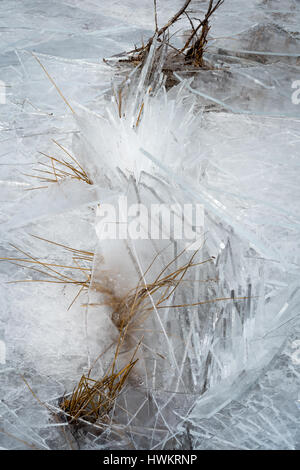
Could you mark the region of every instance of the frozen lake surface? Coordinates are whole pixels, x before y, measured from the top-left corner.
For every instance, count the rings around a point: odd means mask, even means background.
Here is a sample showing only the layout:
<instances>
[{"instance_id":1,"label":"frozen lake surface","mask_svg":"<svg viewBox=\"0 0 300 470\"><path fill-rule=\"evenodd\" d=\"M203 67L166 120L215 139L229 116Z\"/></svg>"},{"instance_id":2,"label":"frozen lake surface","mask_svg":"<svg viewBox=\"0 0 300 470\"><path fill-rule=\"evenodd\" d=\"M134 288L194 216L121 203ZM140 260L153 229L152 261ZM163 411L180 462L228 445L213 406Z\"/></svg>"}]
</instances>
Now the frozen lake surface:
<instances>
[{"instance_id":1,"label":"frozen lake surface","mask_svg":"<svg viewBox=\"0 0 300 470\"><path fill-rule=\"evenodd\" d=\"M226 0L213 18L205 58L209 67L191 74L177 70L177 87L144 99L141 109L138 81L133 74L123 119L118 119L112 91L126 75L102 60L134 48L153 34L154 18L152 1L72 0L61 2L41 0L2 0L0 7L0 140L0 258L21 258L19 263L0 262L0 447L7 449L127 448L228 449L299 449L300 364L299 313L300 237L299 170L300 146L300 0ZM179 293L175 303L190 304L200 299L246 297L253 299L244 305L237 302L207 304L200 308L187 307L153 317L147 331L164 330L166 338L145 333L139 365L118 404L129 413L115 410L111 422L114 433L92 428L77 435L62 430L66 423L52 418L62 396L71 391L96 358L115 340L116 330L103 306L99 312L89 308L101 274L95 260L104 258L105 269L115 273L120 285L133 288L136 281L133 267L141 262L143 271L161 247L138 243L131 251L121 243L100 243L94 226L98 202L115 201L124 187L131 202L148 201L201 203L205 211L204 227L207 241L201 256L214 256L214 267L200 269L191 280L207 282ZM90 289L69 308L79 289L75 284L32 282L40 277L26 268L28 256L61 266L70 265L70 254L61 247L33 238L31 234L80 250L95 252ZM63 178L61 182L42 189L31 189L43 185L34 172L44 154L58 157L60 150L54 140L76 154L92 179L92 185ZM165 24L183 2L179 0L158 0L158 25ZM193 0L189 15L203 18L208 1ZM178 44L182 44L190 25L186 17L175 25ZM110 360L109 351L94 373L103 374L105 362ZM143 119L138 129L137 112L143 108ZM141 147L150 155L150 159L141 154ZM59 96L57 86L69 104ZM218 277L217 285L208 283ZM131 127L134 118L138 130Z\"/></svg>"}]
</instances>

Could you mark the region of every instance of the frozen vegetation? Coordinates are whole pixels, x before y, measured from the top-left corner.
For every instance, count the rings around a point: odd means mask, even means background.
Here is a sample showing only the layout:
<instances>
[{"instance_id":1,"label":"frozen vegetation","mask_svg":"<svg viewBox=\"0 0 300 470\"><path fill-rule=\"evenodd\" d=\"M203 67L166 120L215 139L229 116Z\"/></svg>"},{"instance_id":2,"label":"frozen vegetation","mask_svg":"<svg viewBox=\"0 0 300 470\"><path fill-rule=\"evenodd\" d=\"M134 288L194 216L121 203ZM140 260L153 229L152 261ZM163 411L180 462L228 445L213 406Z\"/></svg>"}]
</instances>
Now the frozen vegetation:
<instances>
[{"instance_id":1,"label":"frozen vegetation","mask_svg":"<svg viewBox=\"0 0 300 470\"><path fill-rule=\"evenodd\" d=\"M72 0L61 2L41 0L3 0L1 6L0 203L0 292L0 448L12 449L299 449L300 365L299 313L300 237L299 171L300 113L300 0L226 0L213 15L204 56L205 67L175 65L164 80L166 64L170 67L168 40L155 36L142 63L117 61L154 34L155 24L152 1ZM186 240L102 240L99 228L99 203L117 205L125 195L129 204L200 204L205 211L198 252L187 248ZM188 12L170 28L176 49L182 48L191 29L190 18L204 17L209 1L192 0ZM96 418L91 402L82 410L72 394L83 376L87 389L96 379L98 388L94 396L106 400ZM157 1L157 26L164 25L184 2L180 0Z\"/></svg>"}]
</instances>

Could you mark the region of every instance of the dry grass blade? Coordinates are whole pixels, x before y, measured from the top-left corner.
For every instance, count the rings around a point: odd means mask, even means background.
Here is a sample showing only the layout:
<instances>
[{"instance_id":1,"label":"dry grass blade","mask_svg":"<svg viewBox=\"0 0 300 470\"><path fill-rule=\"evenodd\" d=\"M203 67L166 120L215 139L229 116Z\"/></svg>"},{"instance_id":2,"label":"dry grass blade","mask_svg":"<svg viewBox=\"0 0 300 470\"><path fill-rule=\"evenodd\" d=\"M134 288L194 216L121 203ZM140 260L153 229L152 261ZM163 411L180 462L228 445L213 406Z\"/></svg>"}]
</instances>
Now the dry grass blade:
<instances>
[{"instance_id":1,"label":"dry grass blade","mask_svg":"<svg viewBox=\"0 0 300 470\"><path fill-rule=\"evenodd\" d=\"M59 247L73 254L72 259L73 264L62 264L43 261L35 257L21 249L11 244L12 247L23 255L23 257L10 257L0 258L0 261L7 261L11 263L43 275L46 278L36 279L26 279L14 281L9 281L9 283L40 282L53 283L67 285L74 285L79 287L79 290L69 307L70 308L78 298L82 291L88 289L90 285L92 265L94 255L91 251L80 250L61 244L54 242L38 236L32 235L35 238ZM77 274L82 273L83 277L77 279ZM83 265L79 263L86 263Z\"/></svg>"},{"instance_id":2,"label":"dry grass blade","mask_svg":"<svg viewBox=\"0 0 300 470\"><path fill-rule=\"evenodd\" d=\"M63 100L72 112L74 115L75 113L75 112L57 85L45 67L41 62L37 56L33 53L32 54L35 59L39 64L47 76L50 81L53 85Z\"/></svg>"},{"instance_id":3,"label":"dry grass blade","mask_svg":"<svg viewBox=\"0 0 300 470\"><path fill-rule=\"evenodd\" d=\"M30 448L34 450L41 450L38 447L32 444L31 444L24 440L8 432L3 429L0 428L0 433L2 433L7 436L14 439Z\"/></svg>"},{"instance_id":4,"label":"dry grass blade","mask_svg":"<svg viewBox=\"0 0 300 470\"><path fill-rule=\"evenodd\" d=\"M64 153L67 157L67 159L56 157L42 152L38 152L48 159L50 164L47 164L43 162L38 162L39 167L32 170L37 174L24 174L25 176L36 179L43 183L57 183L67 178L78 180L90 185L94 184L91 179L75 157L64 147L54 139L53 141ZM48 186L38 187L40 188L44 188ZM32 189L39 189L37 188L29 188Z\"/></svg>"}]
</instances>

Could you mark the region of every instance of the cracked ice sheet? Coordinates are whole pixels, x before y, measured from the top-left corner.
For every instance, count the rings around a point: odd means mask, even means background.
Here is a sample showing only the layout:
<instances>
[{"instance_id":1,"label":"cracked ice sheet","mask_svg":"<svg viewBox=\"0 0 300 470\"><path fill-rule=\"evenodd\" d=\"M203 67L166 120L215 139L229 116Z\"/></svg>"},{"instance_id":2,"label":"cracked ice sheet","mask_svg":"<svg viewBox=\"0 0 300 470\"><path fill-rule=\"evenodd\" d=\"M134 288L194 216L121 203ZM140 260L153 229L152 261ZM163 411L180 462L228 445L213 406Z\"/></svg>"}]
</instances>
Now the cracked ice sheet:
<instances>
[{"instance_id":1,"label":"cracked ice sheet","mask_svg":"<svg viewBox=\"0 0 300 470\"><path fill-rule=\"evenodd\" d=\"M250 115L276 117L299 118L299 113L296 105L293 101L292 96L294 92L292 86L299 73L300 68L293 65L279 65L271 64L267 66L254 64L250 67L243 64L237 66L233 65L225 71L221 66L218 70L202 72L204 71L197 72L191 86L188 86L189 90L197 95L207 110L211 110L216 109L229 111L231 113L242 115ZM175 75L180 81L185 75L183 72Z\"/></svg>"},{"instance_id":2,"label":"cracked ice sheet","mask_svg":"<svg viewBox=\"0 0 300 470\"><path fill-rule=\"evenodd\" d=\"M48 4L43 1L17 1L8 1L2 6L5 11L5 21L2 21L3 42L4 46L0 61L12 65L18 65L14 53L15 49L29 50L63 57L69 59L83 59L88 61L97 62L106 55L111 55L120 51L120 46L125 48L132 47L133 43L140 41L142 35L147 34L149 30L136 27L131 23L127 23L122 20L100 13L99 8L91 14L79 7L84 5L84 1L78 8L63 2L52 2Z\"/></svg>"},{"instance_id":3,"label":"cracked ice sheet","mask_svg":"<svg viewBox=\"0 0 300 470\"><path fill-rule=\"evenodd\" d=\"M28 59L27 75L25 75L23 68L16 53L11 52L16 48L32 49L41 51L45 54L44 59L63 90L67 87L69 99L74 98L82 104L88 104L97 107L97 93L103 93L109 86L109 79L97 89L99 76L98 68L88 67L85 60L88 56L90 62L95 62L100 54L99 41L101 34L97 30L97 25L93 27L93 22L87 14L75 13L76 21L72 22L70 15L71 11L57 3L57 12L61 8L61 15L49 11L37 17L37 10L48 8L44 2L4 2L12 24L16 15L16 30L6 31L6 43L5 50L6 54L2 59L6 62L5 79L8 83L19 80L19 88L13 90L18 98L17 102L13 102L10 116L15 118L16 112L20 112L18 124L24 125L22 121L24 117L23 110L27 111L30 117L25 124L25 128L29 131L29 135L24 136L22 128L17 135L22 138L17 140L25 154L12 151L12 145L15 145L15 134L11 135L7 147L1 155L2 160L6 164L0 168L7 176L8 181L14 173L14 169L9 168L13 157L21 161L30 162L32 149L41 150L42 145L48 145L42 136L38 142L36 139L38 132L47 132L48 118L47 116L42 127L41 118L42 113L50 112L59 110L61 117L59 121L53 117L52 133L61 132L66 139L65 133L73 131L65 117L65 107L47 81L42 72L32 58ZM233 413L232 408L227 409L221 417L217 414L216 421L207 426L211 433L206 442L201 441L201 435L191 430L192 435L196 437L195 446L212 448L218 448L234 446L238 448L245 447L254 448L260 445L262 447L289 448L297 443L297 434L293 431L292 436L288 435L287 429L295 422L296 410L294 406L296 399L295 382L291 380L283 383L292 388L291 393L284 397L284 392L280 395L282 399L276 401L276 395L281 386L281 381L288 362L289 373L296 377L295 366L284 353L282 357L286 359L278 362L275 371L277 379L272 381L270 388L266 384L269 379L262 379L257 386L262 390L256 401L263 401L264 409L248 401L238 403L236 414ZM290 196L284 203L289 207L284 219L278 218L279 224L286 226L281 229L277 227L276 218L272 216L276 229L274 239L271 229L267 229L268 223L263 227L271 242L276 244L279 253L284 246L284 253L290 261L293 257L293 251L294 242L292 232L294 232L294 237L298 236L295 223L296 211L296 205L292 206L291 202L297 198L297 182L292 178L296 178L297 166L293 166L293 161L297 161L297 155L291 146L289 146L291 153L284 152L284 159L292 154L292 159L287 161L290 165L284 165L282 161L282 148L280 144L277 153L277 145L281 135L280 125L276 126L270 125L271 130L268 138L269 144L277 135L276 145L269 151L270 160L267 167L262 164L260 159L256 160L257 173L253 172L252 168L245 167L236 169L240 164L246 165L245 160L238 157L226 160L226 167L228 164L228 181L225 176L227 170L221 157L223 143L228 145L228 153L230 157L230 141L226 140L226 132L225 132L216 157L211 150L207 152L209 164L206 175L210 184L209 191L216 194L218 188L212 186L215 180L221 185L226 185L227 192L232 191L229 181L229 176L235 174L234 190L238 184L239 190L243 191L244 187L240 181L246 186L247 190L251 189L251 179L247 180L248 173L252 178L261 177L259 186L255 188L264 199L269 196L269 204L280 201L280 188L284 187L284 193L289 192ZM233 1L224 6L227 15L217 15L215 30L219 35L231 34L234 24L238 32L251 30L257 23L283 21L283 15L287 30L294 32L299 25L298 14L293 9L291 13L282 10L294 7L296 3L292 1L286 1L283 9L282 2L275 1L265 2L255 1L247 2L247 11L243 5L243 15L241 15L240 2ZM19 321L17 330L12 339L21 338L23 325L31 312L30 323L33 328L43 315L45 323L41 327L47 339L51 337L51 332L56 324L62 325L63 313L60 308L49 311L39 312L32 308L32 302L29 290L26 297L22 288L15 295L21 299L16 309L14 318ZM72 238L76 228L78 239L84 240L84 229L79 236L78 227L79 213L75 211L59 219L49 219L49 226L45 222L34 227L41 236L41 231L45 230L44 235L47 239L50 233L56 237L60 236L61 229L65 230L66 226L72 227L72 219L75 226L66 234L70 244L79 240ZM128 2L119 12L114 5L104 2L103 10L107 18L106 31L109 24L111 34L116 36L124 33L126 27L120 28L116 26L115 33L113 24L119 24L118 16L127 17L129 22L134 2ZM242 443L239 438L240 432L234 435L226 433L233 426L227 423L228 418L226 413L232 412L234 423L241 414L243 407L247 410L238 425L244 431ZM153 25L147 14L149 7L139 2L139 14L136 21L147 31ZM59 337L60 347L65 346L66 358L71 358L67 354L75 355L73 347L67 340L70 334L69 330L65 332L61 330L54 330ZM31 361L39 363L39 351L44 346L42 339L38 337L35 330L31 330L31 340L33 340L35 354ZM255 210L259 205L259 201L249 207L249 202L247 203L245 220L253 210L252 219L254 224L265 220L265 213L260 213L261 220ZM264 193L263 176L270 171L270 185L273 177L279 192L276 196L267 189ZM93 18L97 7L97 3L92 1L86 2L76 1L76 7L81 10L93 12ZM12 409L18 407L23 397L19 392L26 390L21 382L18 386L18 390L12 390L15 400L11 405ZM23 358L22 348L26 359L30 359L30 349L25 339L22 343L19 352L17 345L14 351L18 357ZM241 211L240 203L236 207L230 194L222 195L222 200L233 210ZM35 99L34 104L42 108L35 117L31 104L21 102L28 96ZM32 22L33 17L39 18L34 27L28 26L23 26L22 8L27 9L26 16L31 21L26 20L27 24ZM113 44L109 50L119 52L124 49L132 48L132 44L129 45L125 36L122 40L122 49ZM218 428L218 418L228 425L222 435L219 430L210 429L214 426ZM62 364L57 355L57 363L55 358L52 364L53 368L51 373L55 374L56 364L61 364L63 372L67 370L66 363ZM291 123L292 142L297 145L298 136L297 129ZM247 134L247 125L246 120L240 128L233 119L231 123L240 131ZM40 36L40 24L42 18L45 29L49 23L49 30L45 33L46 38ZM69 36L78 28L80 32L74 42L77 46L72 49L72 40ZM47 387L44 396L38 386L37 391L41 398L52 399L55 395L51 393L47 394ZM290 122L287 122L283 129L284 141L288 140ZM49 354L41 364L42 373L46 370L47 362L51 356L51 351L47 350ZM83 324L78 321L77 313L73 312L75 322L70 325L75 328L77 338L77 326ZM263 416L268 412L270 402L274 402L274 415ZM80 60L70 62L59 59L52 56L66 57ZM18 52L26 71L26 62L25 53ZM81 74L81 67L84 63L85 68L96 73L88 72L89 79L85 73ZM29 426L34 419L30 409L27 418ZM218 131L225 123L227 117L221 116ZM211 131L209 145L212 150L214 141L213 131ZM284 424L279 426L276 422L278 411ZM84 341L77 340L78 350L82 349L85 345ZM246 201L254 201L252 192L246 194ZM65 295L59 290L53 290L53 297ZM250 47L247 43L240 43L236 49ZM40 300L39 304L44 305L43 292L39 291ZM229 45L221 42L221 46L232 48L233 41L229 41ZM40 75L35 82L29 83L35 73ZM7 445L16 445L16 441L8 438ZM254 423L251 414L256 415L259 410L260 415ZM38 383L36 371L32 375L33 382ZM272 154L276 155L276 165L272 165ZM71 367L70 371L70 377L78 372ZM23 235L16 234L17 241L22 241ZM52 445L57 445L57 436L53 437ZM54 230L53 221L61 220ZM282 49L278 49L276 43L276 49L281 53L288 52ZM238 152L243 155L244 149L242 145ZM26 400L22 405L24 411L27 405ZM257 130L254 124L252 130L254 134ZM288 245L284 243L286 237L290 242ZM251 430L250 442L246 440ZM279 176L283 167L283 173L282 180ZM168 18L167 8L163 15ZM57 395L63 392L62 388L58 390ZM90 76L94 86L90 87ZM243 428L248 419L250 424ZM256 156L249 155L249 161ZM238 140L240 136L234 136L234 140ZM294 183L288 184L290 177ZM24 309L28 301L29 309ZM76 366L71 360L66 362ZM88 20L87 31L84 25ZM67 307L69 299L66 299L65 306ZM77 47L80 41L83 47ZM260 153L256 143L256 152ZM15 273L16 277L20 277L20 273ZM87 32L91 27L91 35ZM71 301L71 293L67 294ZM202 7L204 2L198 2ZM16 32L21 36L16 38ZM108 46L107 40L105 46L106 50ZM114 23L113 17L118 18ZM45 57L48 53L52 57ZM265 134L260 136L264 140ZM15 380L10 377L11 383ZM59 240L64 243L66 239ZM279 437L281 431L284 435ZM18 15L15 14L19 7ZM68 28L63 28L65 23ZM75 48L78 53L76 58ZM265 120L262 124L266 127ZM30 29L30 37L27 35ZM91 39L94 34L95 40ZM267 432L268 438L264 437ZM53 18L49 21L51 14ZM103 19L99 14L98 18ZM296 249L294 255L298 256L296 252ZM222 428L226 428L225 423ZM101 80L103 76L101 71ZM213 115L216 120L217 116ZM84 217L81 212L80 216ZM67 318L71 319L72 315ZM22 88L24 85L24 93Z\"/></svg>"}]
</instances>

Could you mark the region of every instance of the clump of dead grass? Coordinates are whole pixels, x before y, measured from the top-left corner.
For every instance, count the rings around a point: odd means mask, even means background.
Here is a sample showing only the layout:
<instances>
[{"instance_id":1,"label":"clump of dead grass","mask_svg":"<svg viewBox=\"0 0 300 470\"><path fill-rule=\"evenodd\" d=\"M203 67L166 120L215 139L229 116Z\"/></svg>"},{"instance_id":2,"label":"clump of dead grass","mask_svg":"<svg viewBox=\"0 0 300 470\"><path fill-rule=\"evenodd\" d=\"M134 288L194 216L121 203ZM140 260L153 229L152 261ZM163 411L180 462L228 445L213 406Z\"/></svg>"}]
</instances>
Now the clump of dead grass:
<instances>
[{"instance_id":1,"label":"clump of dead grass","mask_svg":"<svg viewBox=\"0 0 300 470\"><path fill-rule=\"evenodd\" d=\"M90 378L95 362L87 374L83 374L70 395L62 397L59 402L60 414L65 417L69 424L74 425L76 429L82 425L95 424L102 426L109 426L111 421L111 412L116 406L122 408L117 402L133 369L137 362L136 355L142 340L133 343L126 341L132 330L143 329L143 325L151 312L165 308L186 308L219 301L232 301L248 299L247 297L223 298L218 298L182 304L174 304L171 297L183 282L194 282L190 279L185 279L186 274L192 269L198 266L213 262L215 258L211 257L200 261L195 261L199 250L195 250L188 260L174 270L172 266L187 252L185 248L166 265L151 282L146 281L146 277L160 253L156 255L147 269L142 274L135 288L130 290L125 296L119 297L108 280L97 280L92 287L102 294L104 299L100 305L107 305L111 310L111 317L113 322L118 329L118 338L113 359L105 374L99 379ZM53 282L66 285L71 284L80 286L80 290L73 301L71 306L83 290L90 288L92 273L92 266L84 267L79 263L83 262L93 264L94 252L80 250L45 239L41 237L33 236L38 239L64 249L72 254L73 265L62 265L39 260L23 250L14 246L24 257L20 258L0 258L10 262L46 275L47 279L27 279L13 282ZM125 344L135 351L125 365L119 366L119 357ZM80 280L73 275L65 274L65 269L78 271L86 277Z\"/></svg>"},{"instance_id":2,"label":"clump of dead grass","mask_svg":"<svg viewBox=\"0 0 300 470\"><path fill-rule=\"evenodd\" d=\"M37 168L33 168L33 174L25 174L23 175L36 180L47 185L43 186L34 187L27 189L29 190L47 188L49 183L57 183L66 179L76 180L81 181L92 186L93 182L87 173L75 157L62 145L55 140L52 141L64 152L65 157L59 157L40 152L39 153L48 159L48 163L42 162L37 162Z\"/></svg>"},{"instance_id":3,"label":"clump of dead grass","mask_svg":"<svg viewBox=\"0 0 300 470\"><path fill-rule=\"evenodd\" d=\"M109 422L109 415L115 404L117 399L121 392L132 369L138 360L132 358L126 366L117 371L110 370L99 380L95 380L87 376L83 375L74 389L69 398L63 398L60 404L61 411L65 412L69 423L72 424L79 423L79 418L88 422L95 423L99 422L104 423Z\"/></svg>"},{"instance_id":4,"label":"clump of dead grass","mask_svg":"<svg viewBox=\"0 0 300 470\"><path fill-rule=\"evenodd\" d=\"M135 357L142 341L138 342L130 359L127 364L119 369L117 367L118 359L127 334L128 324L124 324L119 333L118 339L113 360L107 371L101 379L95 380L90 377L91 371L95 364L94 362L87 375L83 375L74 389L70 397L68 398L63 397L60 403L61 410L66 414L68 423L78 425L82 424L82 420L89 423L94 423L107 424L110 419L109 415L115 406L122 407L116 404L119 397L133 368L138 361ZM101 354L95 362L99 360Z\"/></svg>"},{"instance_id":5,"label":"clump of dead grass","mask_svg":"<svg viewBox=\"0 0 300 470\"><path fill-rule=\"evenodd\" d=\"M23 257L6 257L0 258L0 261L7 261L18 266L42 275L42 278L32 279L30 278L12 281L8 283L30 283L34 282L45 283L52 283L66 285L74 285L79 287L79 290L75 297L68 308L71 307L83 291L89 289L92 272L92 264L94 256L94 253L90 251L80 250L34 235L31 235L35 238L63 249L72 254L72 263L68 265L44 261L31 255L31 254L12 244L9 245L23 255Z\"/></svg>"},{"instance_id":6,"label":"clump of dead grass","mask_svg":"<svg viewBox=\"0 0 300 470\"><path fill-rule=\"evenodd\" d=\"M104 295L104 304L112 308L112 320L117 327L119 331L113 359L105 374L99 380L91 377L92 369L103 353L96 360L86 375L84 373L70 395L64 395L59 401L59 409L55 413L55 419L63 419L76 430L87 425L96 425L101 430L106 429L112 425L113 416L115 408L121 408L125 413L129 412L121 406L118 400L124 389L132 371L138 360L136 356L143 338L130 344L130 348L133 352L129 360L124 359L124 344L128 350L127 338L132 328L136 329L143 324L151 311L163 308L185 308L218 301L246 299L248 297L228 298L221 298L176 305L171 301L172 296L181 283L193 281L184 279L187 273L191 269L214 261L213 256L197 263L196 256L199 250L195 250L188 260L175 270L171 266L187 251L184 249L166 265L151 282L147 282L145 277L161 253L157 254L147 269L142 275L136 287L120 298L109 284L99 282L92 286ZM1 258L19 265L20 261L34 264L28 267L38 272L42 272L36 265L46 268L51 279L45 279L44 282L56 282L66 284L73 283L82 285L79 294L83 288L90 288L91 271L88 272L76 264L82 261L92 262L94 254L88 251L79 250L39 237L35 237L41 240L63 248L73 254L74 266L62 266L58 264L42 262L16 247L26 258ZM57 268L74 268L76 267L87 275L86 280L79 281L59 272ZM36 397L28 383L24 380L30 390L39 402L53 413L52 407L44 404ZM123 365L119 366L120 360L121 353Z\"/></svg>"},{"instance_id":7,"label":"clump of dead grass","mask_svg":"<svg viewBox=\"0 0 300 470\"><path fill-rule=\"evenodd\" d=\"M174 292L185 282L187 286L194 281L190 279L185 279L186 275L191 269L205 264L214 262L214 258L210 257L204 260L195 262L199 250L194 251L189 260L176 269L172 269L172 265L187 251L184 249L162 269L158 275L150 282L146 281L146 276L159 254L159 252L147 269L142 275L135 288L128 291L125 296L119 296L117 290L113 288L112 284L109 280L104 278L93 282L93 289L103 295L103 302L91 305L105 305L111 309L111 318L116 327L121 331L139 327L143 325L149 314L155 310L170 308L186 308L216 302L234 300L243 300L248 297L222 298L218 298L207 300L198 300L192 303L178 304L173 304L172 299ZM201 282L216 281L218 279L209 279Z\"/></svg>"},{"instance_id":8,"label":"clump of dead grass","mask_svg":"<svg viewBox=\"0 0 300 470\"><path fill-rule=\"evenodd\" d=\"M185 281L184 277L190 269L214 261L213 256L197 263L195 260L198 250L194 252L186 263L176 269L169 269L176 260L181 257L186 250L183 250L163 268L159 274L150 283L144 278L159 255L159 252L142 276L135 288L131 290L123 297L119 297L109 282L97 281L92 287L102 294L104 298L103 303L91 305L106 305L112 309L112 320L119 331L118 341L112 363L105 375L99 380L90 379L90 373L82 376L69 398L64 398L59 406L67 414L69 423L80 425L82 419L91 423L108 423L111 410L116 406L116 402L133 368L137 362L135 357L142 340L141 339L137 345L131 358L127 364L116 372L118 359L126 340L132 329L137 330L138 326L142 326L149 314L154 310L158 310L162 308L185 308L213 302L233 300L244 300L248 297L226 298L217 298L205 301L175 305L171 301L171 297L180 284ZM170 300L170 305L165 303Z\"/></svg>"}]
</instances>

